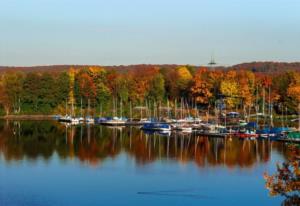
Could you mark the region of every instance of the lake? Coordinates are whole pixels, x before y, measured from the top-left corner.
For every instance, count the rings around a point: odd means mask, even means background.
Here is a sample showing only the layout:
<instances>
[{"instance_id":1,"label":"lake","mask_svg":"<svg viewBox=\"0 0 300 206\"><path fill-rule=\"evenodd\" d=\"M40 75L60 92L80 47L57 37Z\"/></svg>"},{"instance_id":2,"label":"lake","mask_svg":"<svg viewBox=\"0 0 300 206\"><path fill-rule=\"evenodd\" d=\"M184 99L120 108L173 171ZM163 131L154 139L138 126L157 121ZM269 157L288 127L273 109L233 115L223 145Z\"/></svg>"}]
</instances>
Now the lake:
<instances>
[{"instance_id":1,"label":"lake","mask_svg":"<svg viewBox=\"0 0 300 206\"><path fill-rule=\"evenodd\" d=\"M93 126L68 126L52 121L0 121L0 205L28 205L32 206L75 205L176 205L280 205L284 198L279 196L271 197L265 186L264 173L272 174L276 172L276 163L285 161L289 156L289 150L286 144L267 140L240 140L236 138L210 138L192 134L173 133L169 134L146 134L138 128L132 127L120 127L110 128L97 125Z\"/></svg>"}]
</instances>

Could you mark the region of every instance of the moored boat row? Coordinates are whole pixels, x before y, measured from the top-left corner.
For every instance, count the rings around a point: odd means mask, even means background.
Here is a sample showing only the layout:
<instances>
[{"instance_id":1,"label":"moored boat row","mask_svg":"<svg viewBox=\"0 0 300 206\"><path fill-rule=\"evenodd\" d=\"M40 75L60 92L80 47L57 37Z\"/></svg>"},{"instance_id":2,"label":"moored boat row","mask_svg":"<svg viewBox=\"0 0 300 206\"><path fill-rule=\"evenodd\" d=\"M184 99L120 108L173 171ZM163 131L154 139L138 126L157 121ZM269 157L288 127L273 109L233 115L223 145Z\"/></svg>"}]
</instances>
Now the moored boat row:
<instances>
[{"instance_id":1,"label":"moored boat row","mask_svg":"<svg viewBox=\"0 0 300 206\"><path fill-rule=\"evenodd\" d=\"M55 119L61 122L66 122L72 125L83 124L98 124L112 127L129 126L137 126L146 132L149 131L155 131L167 133L171 132L190 133L195 133L213 137L224 137L228 136L235 137L242 139L250 139L267 138L272 140L300 142L300 125L298 130L288 127L275 127L267 126L261 127L255 122L248 122L243 119L234 120L239 116L237 112L230 112L221 118L214 121L207 121L205 122L198 118L189 117L176 119L162 118L135 118L115 117L100 117L94 118L90 116L82 117L74 117L70 115L60 116L55 116ZM230 120L231 117L234 121Z\"/></svg>"}]
</instances>

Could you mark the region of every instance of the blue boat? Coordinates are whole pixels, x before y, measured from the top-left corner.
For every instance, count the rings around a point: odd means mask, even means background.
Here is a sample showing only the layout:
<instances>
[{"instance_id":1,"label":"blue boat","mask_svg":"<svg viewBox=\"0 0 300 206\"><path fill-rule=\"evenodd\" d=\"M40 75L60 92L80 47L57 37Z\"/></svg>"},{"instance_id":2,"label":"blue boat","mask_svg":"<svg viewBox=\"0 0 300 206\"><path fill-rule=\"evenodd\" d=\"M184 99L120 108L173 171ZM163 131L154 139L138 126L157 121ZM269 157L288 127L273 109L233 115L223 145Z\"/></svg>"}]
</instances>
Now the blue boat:
<instances>
[{"instance_id":1,"label":"blue boat","mask_svg":"<svg viewBox=\"0 0 300 206\"><path fill-rule=\"evenodd\" d=\"M171 131L162 131L148 130L144 130L144 134L149 135L156 135L169 137L171 135Z\"/></svg>"},{"instance_id":2,"label":"blue boat","mask_svg":"<svg viewBox=\"0 0 300 206\"><path fill-rule=\"evenodd\" d=\"M270 137L275 138L279 138L285 136L286 136L287 133L291 131L290 128L284 127L276 127L272 128L266 128L259 130L256 131L257 134L261 137L267 138Z\"/></svg>"},{"instance_id":3,"label":"blue boat","mask_svg":"<svg viewBox=\"0 0 300 206\"><path fill-rule=\"evenodd\" d=\"M244 126L248 129L257 129L258 127L257 123L255 122L248 122L247 125Z\"/></svg>"},{"instance_id":4,"label":"blue boat","mask_svg":"<svg viewBox=\"0 0 300 206\"><path fill-rule=\"evenodd\" d=\"M108 120L113 118L103 117L97 117L94 119L96 124L100 124L107 121Z\"/></svg>"},{"instance_id":5,"label":"blue boat","mask_svg":"<svg viewBox=\"0 0 300 206\"><path fill-rule=\"evenodd\" d=\"M260 137L264 137L265 138L269 137L270 132L270 128L265 128L261 129L256 131L256 132L259 136Z\"/></svg>"},{"instance_id":6,"label":"blue boat","mask_svg":"<svg viewBox=\"0 0 300 206\"><path fill-rule=\"evenodd\" d=\"M150 130L165 131L169 131L171 130L171 126L169 124L165 123L152 122L150 123L145 123L141 128L141 129L146 130Z\"/></svg>"}]
</instances>

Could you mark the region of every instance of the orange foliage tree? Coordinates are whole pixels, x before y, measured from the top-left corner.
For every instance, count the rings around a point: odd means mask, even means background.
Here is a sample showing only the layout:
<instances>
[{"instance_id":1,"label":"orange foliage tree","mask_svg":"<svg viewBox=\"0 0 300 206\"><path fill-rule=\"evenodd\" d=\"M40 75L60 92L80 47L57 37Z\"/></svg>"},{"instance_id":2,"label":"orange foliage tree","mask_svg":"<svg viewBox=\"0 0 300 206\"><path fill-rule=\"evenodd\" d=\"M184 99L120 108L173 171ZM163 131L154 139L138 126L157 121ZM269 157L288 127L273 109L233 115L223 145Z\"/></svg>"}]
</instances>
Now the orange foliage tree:
<instances>
[{"instance_id":1,"label":"orange foliage tree","mask_svg":"<svg viewBox=\"0 0 300 206\"><path fill-rule=\"evenodd\" d=\"M192 95L195 99L197 103L204 104L208 104L210 99L213 95L212 91L213 87L212 81L211 81L209 73L207 69L203 68L204 69L199 69L196 73L193 79L193 85L191 88L191 93Z\"/></svg>"}]
</instances>

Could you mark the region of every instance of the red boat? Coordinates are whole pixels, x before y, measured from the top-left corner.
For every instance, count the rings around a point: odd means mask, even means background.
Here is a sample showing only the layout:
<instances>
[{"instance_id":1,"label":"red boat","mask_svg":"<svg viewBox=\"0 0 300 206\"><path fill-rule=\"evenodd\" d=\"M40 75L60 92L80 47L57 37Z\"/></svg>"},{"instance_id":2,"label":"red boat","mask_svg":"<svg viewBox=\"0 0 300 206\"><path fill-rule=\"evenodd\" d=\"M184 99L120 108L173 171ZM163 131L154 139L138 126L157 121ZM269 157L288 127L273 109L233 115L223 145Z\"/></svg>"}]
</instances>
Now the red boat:
<instances>
[{"instance_id":1,"label":"red boat","mask_svg":"<svg viewBox=\"0 0 300 206\"><path fill-rule=\"evenodd\" d=\"M246 139L247 138L258 138L259 135L255 133L235 133L234 135L240 138Z\"/></svg>"}]
</instances>

